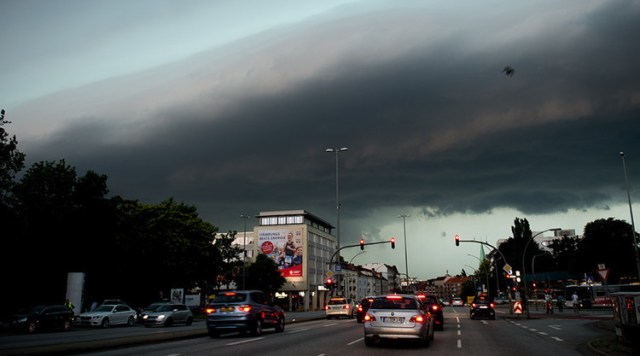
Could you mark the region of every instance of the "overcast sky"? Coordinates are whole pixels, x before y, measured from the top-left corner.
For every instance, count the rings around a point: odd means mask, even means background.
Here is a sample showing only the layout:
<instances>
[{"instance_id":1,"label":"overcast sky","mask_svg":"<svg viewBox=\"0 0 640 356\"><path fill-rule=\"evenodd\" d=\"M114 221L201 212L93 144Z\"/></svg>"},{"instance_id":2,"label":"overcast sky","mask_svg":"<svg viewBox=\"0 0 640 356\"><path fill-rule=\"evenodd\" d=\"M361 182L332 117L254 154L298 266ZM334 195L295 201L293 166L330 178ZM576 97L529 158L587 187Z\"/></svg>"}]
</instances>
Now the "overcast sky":
<instances>
[{"instance_id":1,"label":"overcast sky","mask_svg":"<svg viewBox=\"0 0 640 356\"><path fill-rule=\"evenodd\" d=\"M244 229L241 214L257 215L261 211L304 209L335 225L336 221L335 154L325 152L326 148L349 147L339 157L341 244L397 238L397 248L392 252L384 245L372 245L352 262L395 264L402 273L405 269L404 248L408 247L409 274L424 279L477 268L480 244L467 243L455 248L453 235L490 242L510 236L514 218L527 218L534 232L557 227L582 233L586 222L611 217L631 222L620 152L624 150L634 210L639 212L640 146L640 0L468 1L370 1L48 0L1 0L0 5L0 104L12 124L6 128L19 139L19 149L27 155L27 164L64 159L82 175L89 169L108 176L109 193L154 204L170 198L197 207L203 219L225 231ZM502 72L506 65L516 69L512 77ZM342 253L348 260L360 251L354 249ZM406 215L406 244L401 215Z\"/></svg>"}]
</instances>

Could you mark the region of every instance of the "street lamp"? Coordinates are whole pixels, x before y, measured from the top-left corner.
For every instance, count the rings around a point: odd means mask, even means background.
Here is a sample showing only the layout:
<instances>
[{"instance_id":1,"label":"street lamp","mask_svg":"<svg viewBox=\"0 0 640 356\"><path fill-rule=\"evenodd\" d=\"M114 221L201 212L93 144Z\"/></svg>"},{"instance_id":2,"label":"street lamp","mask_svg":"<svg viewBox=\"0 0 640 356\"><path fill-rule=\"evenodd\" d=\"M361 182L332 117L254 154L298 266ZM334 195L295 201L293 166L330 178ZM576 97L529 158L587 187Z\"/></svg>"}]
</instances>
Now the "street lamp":
<instances>
[{"instance_id":1,"label":"street lamp","mask_svg":"<svg viewBox=\"0 0 640 356\"><path fill-rule=\"evenodd\" d=\"M557 231L562 230L559 228L550 228L552 229L547 229L537 233L530 238L525 245L522 258L522 265L523 273L522 275L523 279L524 291L524 295L527 300L527 302L522 304L526 310L527 314L527 318L530 318L530 314L528 306L528 292L526 280L526 276L525 259L526 251L529 245L535 238L537 236L544 233L544 232L553 231Z\"/></svg>"},{"instance_id":2,"label":"street lamp","mask_svg":"<svg viewBox=\"0 0 640 356\"><path fill-rule=\"evenodd\" d=\"M358 256L362 254L366 253L366 251L361 251L355 255L350 259L349 263L350 265L352 261Z\"/></svg>"},{"instance_id":3,"label":"street lamp","mask_svg":"<svg viewBox=\"0 0 640 356\"><path fill-rule=\"evenodd\" d=\"M406 229L406 218L410 216L406 215L403 214L403 215L398 216L401 217L403 220L404 240L405 264L405 272L407 276L408 279L409 277L407 251Z\"/></svg>"},{"instance_id":4,"label":"street lamp","mask_svg":"<svg viewBox=\"0 0 640 356\"><path fill-rule=\"evenodd\" d=\"M243 214L239 217L244 219L244 236L243 259L242 288L244 291L245 287L246 267L246 259L247 255L246 246L246 229L247 219L250 217Z\"/></svg>"},{"instance_id":5,"label":"street lamp","mask_svg":"<svg viewBox=\"0 0 640 356\"><path fill-rule=\"evenodd\" d=\"M485 272L487 271L483 271L485 276L486 287L487 289L488 295L490 295L489 282L489 278L487 273ZM466 254L469 256L476 258L479 262L479 269L481 266L483 261L478 257L474 255L470 254Z\"/></svg>"},{"instance_id":6,"label":"street lamp","mask_svg":"<svg viewBox=\"0 0 640 356\"><path fill-rule=\"evenodd\" d=\"M533 256L532 261L532 270L533 282L536 283L536 277L535 270L534 265L535 267L535 261L536 257L545 255L547 253L541 253ZM536 298L536 302L534 302L536 309L537 310L538 310L537 297ZM535 285L534 286L535 288ZM534 290L535 292L535 289Z\"/></svg>"},{"instance_id":7,"label":"street lamp","mask_svg":"<svg viewBox=\"0 0 640 356\"><path fill-rule=\"evenodd\" d=\"M336 229L337 251L338 249L337 260L340 264L340 256L339 252L340 248L340 211L339 188L339 153L349 150L346 146L341 148L328 148L324 151L335 153L335 168L336 190ZM339 286L341 285L338 282L338 292L340 292Z\"/></svg>"},{"instance_id":8,"label":"street lamp","mask_svg":"<svg viewBox=\"0 0 640 356\"><path fill-rule=\"evenodd\" d=\"M624 152L619 152L622 160L625 179L625 184L627 192L628 198L632 230L632 239L635 249L635 256L637 268L638 278L640 282L640 254L638 250L638 243L636 235L631 200L627 175Z\"/></svg>"}]
</instances>

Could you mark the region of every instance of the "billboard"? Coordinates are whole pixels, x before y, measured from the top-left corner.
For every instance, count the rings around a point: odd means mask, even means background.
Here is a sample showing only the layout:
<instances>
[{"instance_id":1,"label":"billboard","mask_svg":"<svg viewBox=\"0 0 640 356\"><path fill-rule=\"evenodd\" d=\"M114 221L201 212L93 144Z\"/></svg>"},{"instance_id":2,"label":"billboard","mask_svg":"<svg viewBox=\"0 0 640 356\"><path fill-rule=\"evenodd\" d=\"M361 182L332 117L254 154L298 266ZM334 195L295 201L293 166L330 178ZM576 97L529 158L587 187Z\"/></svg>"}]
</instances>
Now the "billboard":
<instances>
[{"instance_id":1,"label":"billboard","mask_svg":"<svg viewBox=\"0 0 640 356\"><path fill-rule=\"evenodd\" d=\"M288 282L298 281L302 281L304 276L303 273L304 269L303 262L304 253L303 238L303 228L294 228L292 229L284 229L262 230L258 230L258 244L259 252L268 255L277 264L282 276L286 278Z\"/></svg>"}]
</instances>

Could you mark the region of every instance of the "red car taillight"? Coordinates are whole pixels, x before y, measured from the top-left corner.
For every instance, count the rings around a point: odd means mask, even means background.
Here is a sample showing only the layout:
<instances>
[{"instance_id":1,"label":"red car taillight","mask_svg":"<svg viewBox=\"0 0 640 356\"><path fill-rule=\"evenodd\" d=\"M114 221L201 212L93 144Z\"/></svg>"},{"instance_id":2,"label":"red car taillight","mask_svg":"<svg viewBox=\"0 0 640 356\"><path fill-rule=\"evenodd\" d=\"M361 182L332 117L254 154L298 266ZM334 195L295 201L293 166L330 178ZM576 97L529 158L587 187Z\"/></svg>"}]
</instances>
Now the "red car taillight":
<instances>
[{"instance_id":1,"label":"red car taillight","mask_svg":"<svg viewBox=\"0 0 640 356\"><path fill-rule=\"evenodd\" d=\"M330 309L328 305L326 305L324 309L327 310L329 310Z\"/></svg>"},{"instance_id":2,"label":"red car taillight","mask_svg":"<svg viewBox=\"0 0 640 356\"><path fill-rule=\"evenodd\" d=\"M365 321L376 321L376 319L373 315L367 314L366 314L364 318Z\"/></svg>"},{"instance_id":3,"label":"red car taillight","mask_svg":"<svg viewBox=\"0 0 640 356\"><path fill-rule=\"evenodd\" d=\"M431 307L433 311L437 311L439 308L439 306L434 304L434 305L431 306Z\"/></svg>"},{"instance_id":4,"label":"red car taillight","mask_svg":"<svg viewBox=\"0 0 640 356\"><path fill-rule=\"evenodd\" d=\"M343 306L343 309L349 309L352 307L348 304L347 304Z\"/></svg>"},{"instance_id":5,"label":"red car taillight","mask_svg":"<svg viewBox=\"0 0 640 356\"><path fill-rule=\"evenodd\" d=\"M493 308L494 308L494 303L490 303L490 307Z\"/></svg>"},{"instance_id":6,"label":"red car taillight","mask_svg":"<svg viewBox=\"0 0 640 356\"><path fill-rule=\"evenodd\" d=\"M357 308L359 312L362 312L363 310L362 306L360 305L358 305Z\"/></svg>"},{"instance_id":7,"label":"red car taillight","mask_svg":"<svg viewBox=\"0 0 640 356\"><path fill-rule=\"evenodd\" d=\"M206 314L208 314L215 313L216 311L216 309L214 308L206 308L205 310Z\"/></svg>"},{"instance_id":8,"label":"red car taillight","mask_svg":"<svg viewBox=\"0 0 640 356\"><path fill-rule=\"evenodd\" d=\"M472 308L476 308L477 307L476 303L472 303Z\"/></svg>"},{"instance_id":9,"label":"red car taillight","mask_svg":"<svg viewBox=\"0 0 640 356\"><path fill-rule=\"evenodd\" d=\"M236 309L237 310L241 312L250 312L252 308L250 305L240 305L242 306L237 306Z\"/></svg>"},{"instance_id":10,"label":"red car taillight","mask_svg":"<svg viewBox=\"0 0 640 356\"><path fill-rule=\"evenodd\" d=\"M416 316L412 316L409 321L412 322L417 323L421 323L425 322L427 318L425 316L421 315L414 315Z\"/></svg>"}]
</instances>

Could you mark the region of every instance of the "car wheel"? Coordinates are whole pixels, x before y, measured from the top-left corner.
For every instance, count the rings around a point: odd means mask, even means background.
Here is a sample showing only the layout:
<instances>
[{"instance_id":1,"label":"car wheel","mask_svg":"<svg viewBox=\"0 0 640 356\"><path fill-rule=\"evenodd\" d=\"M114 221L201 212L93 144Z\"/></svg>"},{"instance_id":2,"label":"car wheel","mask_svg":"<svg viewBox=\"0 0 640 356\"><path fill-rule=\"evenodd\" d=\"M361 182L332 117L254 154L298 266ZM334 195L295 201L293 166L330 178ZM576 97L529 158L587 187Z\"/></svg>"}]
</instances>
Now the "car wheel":
<instances>
[{"instance_id":1,"label":"car wheel","mask_svg":"<svg viewBox=\"0 0 640 356\"><path fill-rule=\"evenodd\" d=\"M280 317L275 327L275 331L278 332L283 332L285 327L285 321L283 317Z\"/></svg>"},{"instance_id":2,"label":"car wheel","mask_svg":"<svg viewBox=\"0 0 640 356\"><path fill-rule=\"evenodd\" d=\"M134 326L135 324L135 318L132 316L130 316L127 322L127 325L130 326Z\"/></svg>"},{"instance_id":3,"label":"car wheel","mask_svg":"<svg viewBox=\"0 0 640 356\"><path fill-rule=\"evenodd\" d=\"M29 334L35 333L37 329L36 324L33 322L29 322L26 328L26 332Z\"/></svg>"},{"instance_id":4,"label":"car wheel","mask_svg":"<svg viewBox=\"0 0 640 356\"><path fill-rule=\"evenodd\" d=\"M192 317L188 317L185 324L187 325L185 326L190 326L192 324L193 320L193 318Z\"/></svg>"},{"instance_id":5,"label":"car wheel","mask_svg":"<svg viewBox=\"0 0 640 356\"><path fill-rule=\"evenodd\" d=\"M253 328L252 333L254 336L258 336L262 335L262 321L261 319L257 319Z\"/></svg>"},{"instance_id":6,"label":"car wheel","mask_svg":"<svg viewBox=\"0 0 640 356\"><path fill-rule=\"evenodd\" d=\"M217 338L219 335L218 331L210 330L209 329L208 334L211 338Z\"/></svg>"},{"instance_id":7,"label":"car wheel","mask_svg":"<svg viewBox=\"0 0 640 356\"><path fill-rule=\"evenodd\" d=\"M62 327L63 331L69 331L71 328L71 321L67 320L63 322L63 326Z\"/></svg>"},{"instance_id":8,"label":"car wheel","mask_svg":"<svg viewBox=\"0 0 640 356\"><path fill-rule=\"evenodd\" d=\"M173 325L173 319L171 318L167 318L167 319L164 324L165 326L169 327Z\"/></svg>"},{"instance_id":9,"label":"car wheel","mask_svg":"<svg viewBox=\"0 0 640 356\"><path fill-rule=\"evenodd\" d=\"M106 317L102 320L101 325L101 327L106 328L108 328L110 324L109 318L106 318Z\"/></svg>"},{"instance_id":10,"label":"car wheel","mask_svg":"<svg viewBox=\"0 0 640 356\"><path fill-rule=\"evenodd\" d=\"M374 346L375 342L374 342L373 338L369 338L365 337L364 340L365 345L368 346Z\"/></svg>"}]
</instances>

